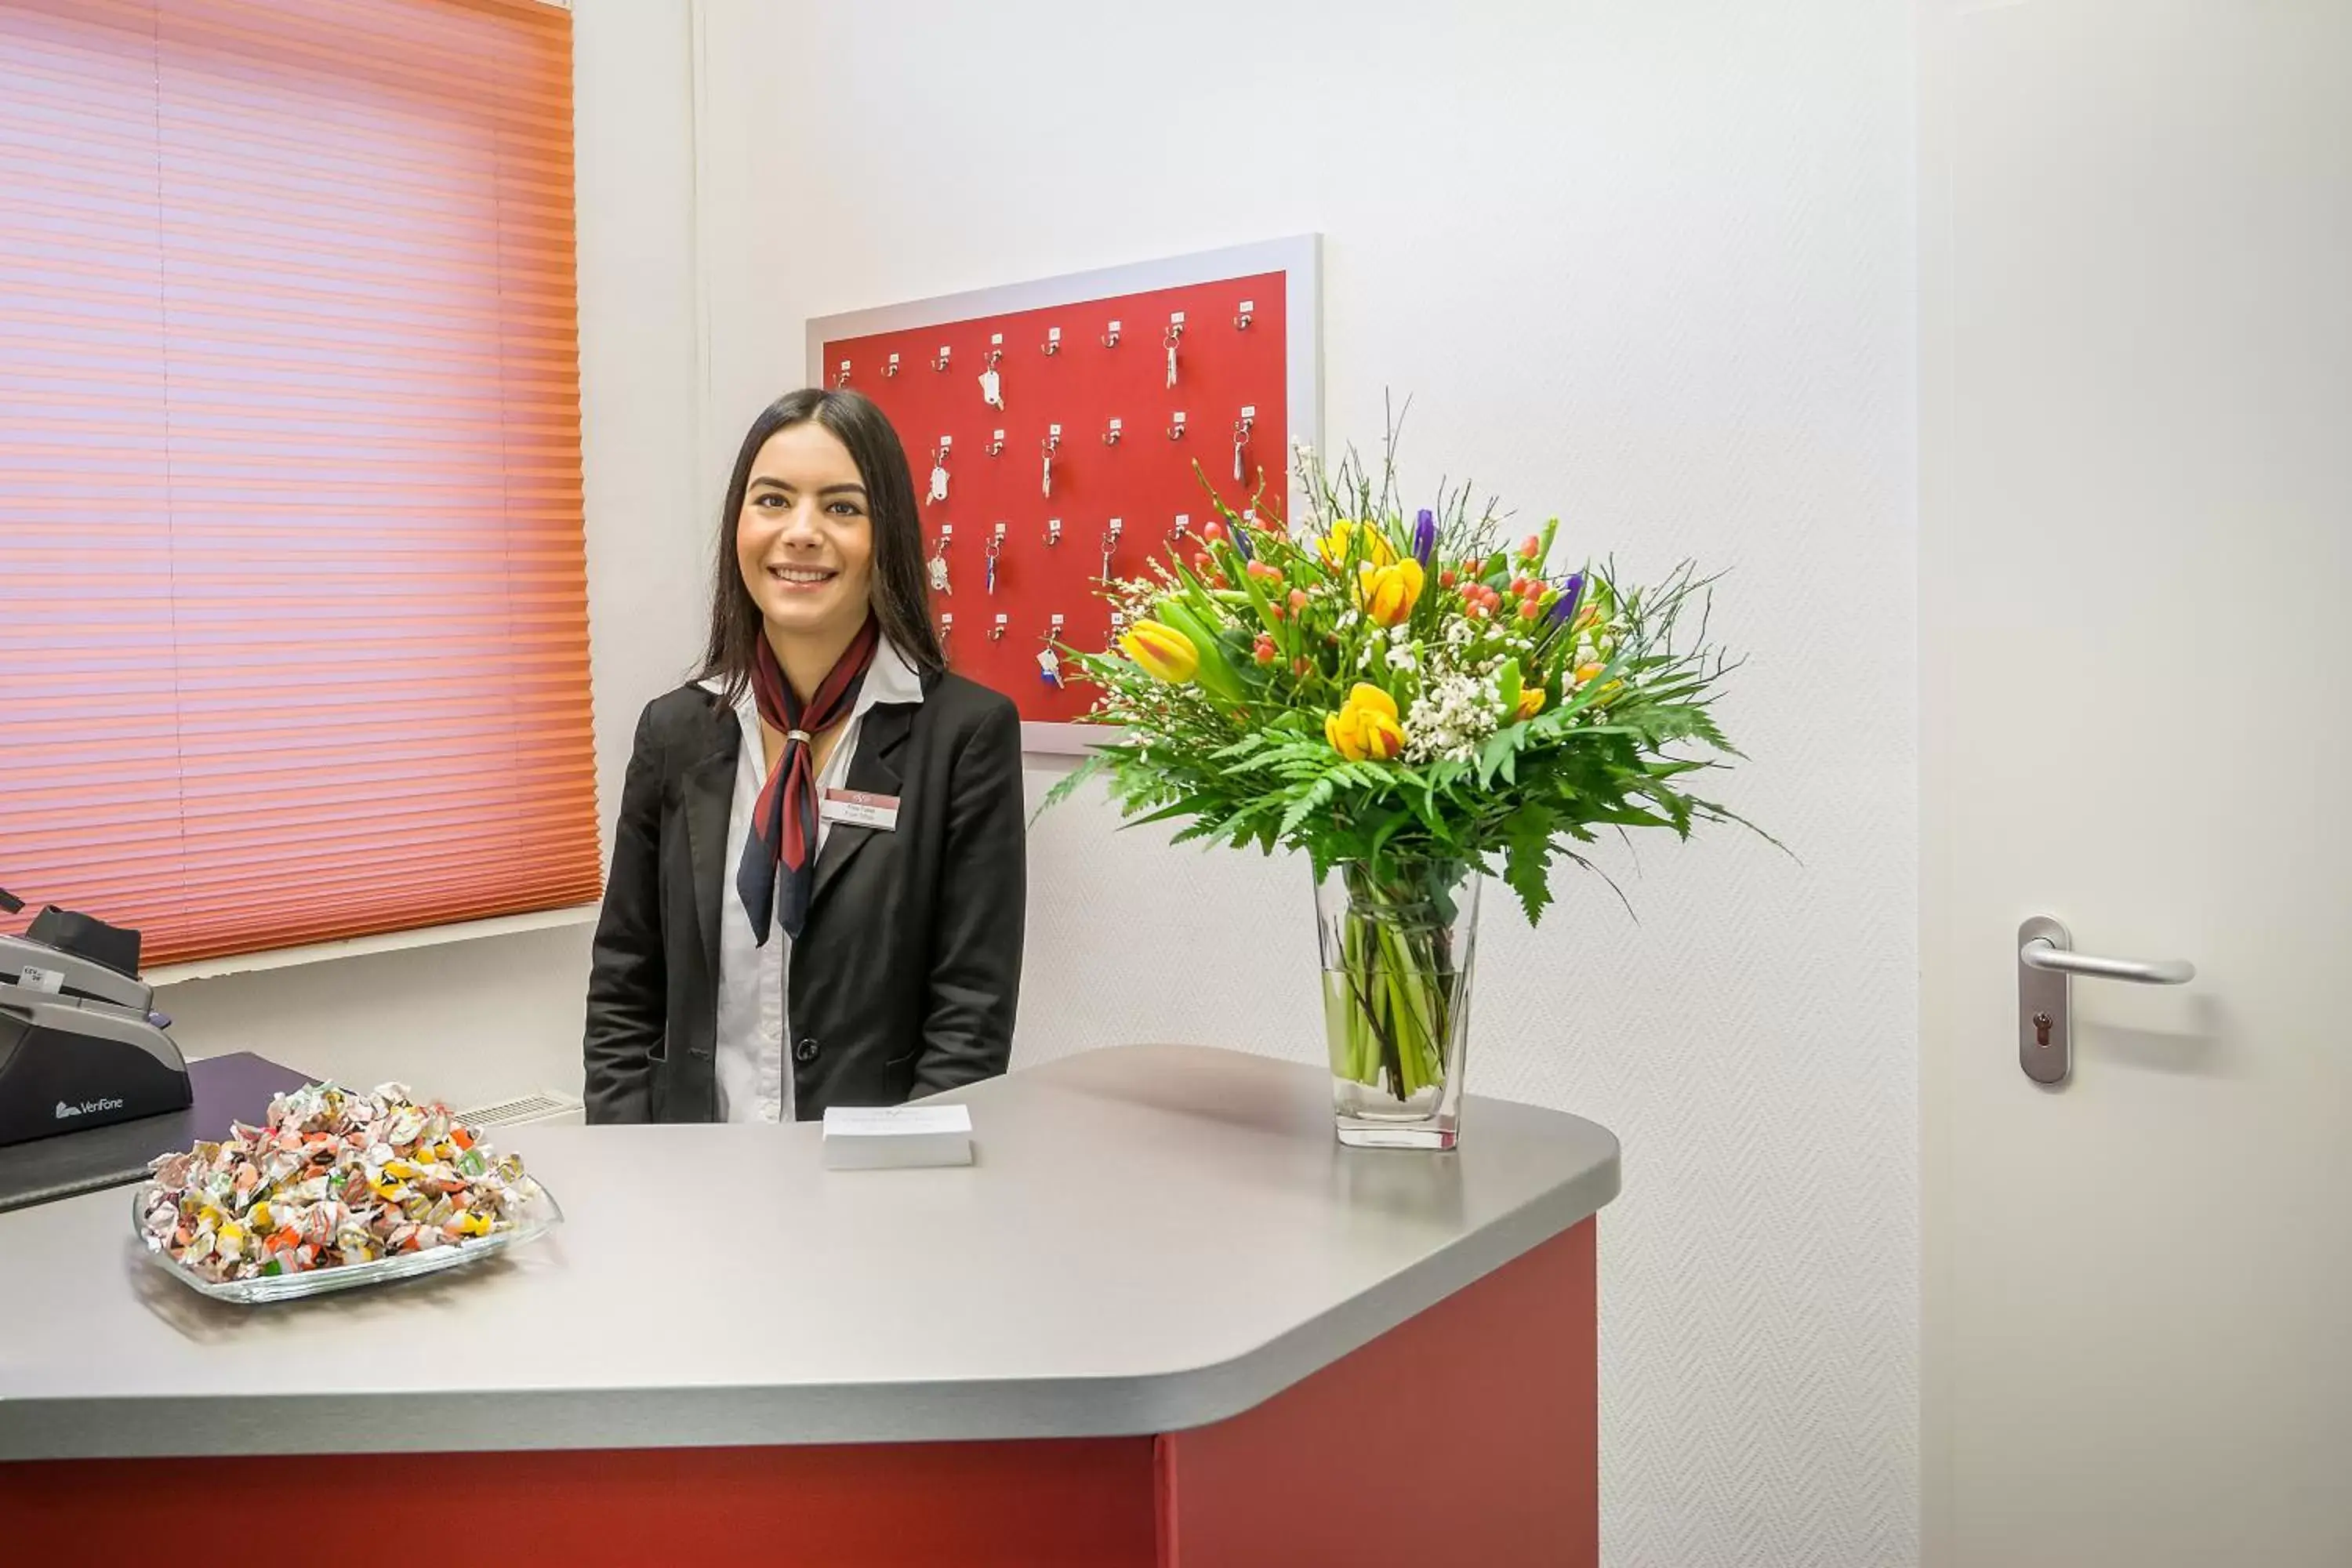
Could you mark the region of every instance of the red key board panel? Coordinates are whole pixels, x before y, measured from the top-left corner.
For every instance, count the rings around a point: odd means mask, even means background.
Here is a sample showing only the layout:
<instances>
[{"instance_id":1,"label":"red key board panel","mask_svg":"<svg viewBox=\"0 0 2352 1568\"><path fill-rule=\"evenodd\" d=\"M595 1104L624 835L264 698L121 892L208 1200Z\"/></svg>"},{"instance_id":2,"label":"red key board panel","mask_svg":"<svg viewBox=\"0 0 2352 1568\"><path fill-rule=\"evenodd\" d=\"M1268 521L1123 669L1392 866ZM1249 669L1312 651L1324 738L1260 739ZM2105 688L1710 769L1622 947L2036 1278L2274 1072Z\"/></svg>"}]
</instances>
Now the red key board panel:
<instances>
[{"instance_id":1,"label":"red key board panel","mask_svg":"<svg viewBox=\"0 0 2352 1568\"><path fill-rule=\"evenodd\" d=\"M956 669L1015 699L1034 750L1045 727L1069 724L1088 710L1095 694L1068 663L1056 661L1059 686L1046 680L1041 658L1053 637L1073 649L1102 650L1112 637L1111 610L1102 595L1106 543L1113 577L1142 575L1149 558L1197 550L1199 530L1217 514L1208 489L1239 510L1263 489L1265 505L1286 515L1289 446L1295 431L1311 440L1312 412L1303 426L1294 419L1294 341L1290 314L1298 293L1292 270L1277 268L1158 287L1078 295L1058 302L857 331L859 321L925 311L915 306L812 324L811 347L826 385L846 385L869 396L889 416L908 451L929 553L945 556L948 591L931 595ZM982 376L993 368L1001 408L987 402ZM1178 325L1175 384L1169 385L1169 337ZM946 497L933 497L933 467L946 469Z\"/></svg>"}]
</instances>

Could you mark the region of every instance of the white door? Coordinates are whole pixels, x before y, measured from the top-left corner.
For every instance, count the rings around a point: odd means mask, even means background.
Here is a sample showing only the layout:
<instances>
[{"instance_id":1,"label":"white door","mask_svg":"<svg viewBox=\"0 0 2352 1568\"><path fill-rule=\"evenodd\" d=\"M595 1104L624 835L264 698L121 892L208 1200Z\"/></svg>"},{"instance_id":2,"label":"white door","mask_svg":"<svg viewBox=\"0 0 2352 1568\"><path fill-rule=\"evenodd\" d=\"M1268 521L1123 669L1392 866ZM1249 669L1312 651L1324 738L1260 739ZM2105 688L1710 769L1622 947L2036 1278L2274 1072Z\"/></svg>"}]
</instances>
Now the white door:
<instances>
[{"instance_id":1,"label":"white door","mask_svg":"<svg viewBox=\"0 0 2352 1568\"><path fill-rule=\"evenodd\" d=\"M2346 1568L2352 1563L2352 0L1932 0L1922 9L1923 1005L1927 1229L1926 1543L1930 1568ZM2018 927L2036 914L2063 921L2080 952L2194 963L2185 986L2074 980L2072 1078L2045 1089L2021 1069Z\"/></svg>"}]
</instances>

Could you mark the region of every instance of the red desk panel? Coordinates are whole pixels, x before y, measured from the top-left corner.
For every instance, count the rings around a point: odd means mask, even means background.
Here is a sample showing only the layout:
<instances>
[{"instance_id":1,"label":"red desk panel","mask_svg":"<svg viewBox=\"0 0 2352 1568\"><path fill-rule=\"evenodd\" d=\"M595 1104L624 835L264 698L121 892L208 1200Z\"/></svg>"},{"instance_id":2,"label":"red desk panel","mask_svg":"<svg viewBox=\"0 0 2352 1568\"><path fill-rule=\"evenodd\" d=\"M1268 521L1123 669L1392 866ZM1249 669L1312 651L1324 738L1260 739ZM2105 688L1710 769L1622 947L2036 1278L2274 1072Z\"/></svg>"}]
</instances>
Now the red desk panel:
<instances>
[{"instance_id":1,"label":"red desk panel","mask_svg":"<svg viewBox=\"0 0 2352 1568\"><path fill-rule=\"evenodd\" d=\"M1203 1428L1154 1437L866 1446L28 1462L0 1465L0 1537L15 1563L113 1567L230 1559L389 1568L456 1561L517 1568L689 1564L701 1568L1253 1568L1333 1563L1359 1568L1590 1568L1598 1562L1595 1225L1587 1220L1251 1411Z\"/></svg>"}]
</instances>

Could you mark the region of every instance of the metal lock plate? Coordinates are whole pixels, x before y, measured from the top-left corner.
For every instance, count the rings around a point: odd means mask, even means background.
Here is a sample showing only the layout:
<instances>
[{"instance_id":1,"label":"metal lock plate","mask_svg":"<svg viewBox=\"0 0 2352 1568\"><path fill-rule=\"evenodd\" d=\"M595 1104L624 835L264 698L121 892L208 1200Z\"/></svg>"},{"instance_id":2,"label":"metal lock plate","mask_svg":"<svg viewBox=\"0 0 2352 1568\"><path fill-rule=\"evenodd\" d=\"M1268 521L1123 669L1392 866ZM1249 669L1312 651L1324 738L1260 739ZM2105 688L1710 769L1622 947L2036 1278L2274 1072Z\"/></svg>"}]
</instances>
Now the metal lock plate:
<instances>
[{"instance_id":1,"label":"metal lock plate","mask_svg":"<svg viewBox=\"0 0 2352 1568\"><path fill-rule=\"evenodd\" d=\"M2017 959L2020 1066L2027 1078L2046 1087L2063 1084L2071 1073L2071 977L2065 973L2034 969L2021 959ZM2015 946L2021 952L2028 942L2043 938L2061 950L2072 949L2071 936L2063 923L2037 915L2020 925Z\"/></svg>"}]
</instances>

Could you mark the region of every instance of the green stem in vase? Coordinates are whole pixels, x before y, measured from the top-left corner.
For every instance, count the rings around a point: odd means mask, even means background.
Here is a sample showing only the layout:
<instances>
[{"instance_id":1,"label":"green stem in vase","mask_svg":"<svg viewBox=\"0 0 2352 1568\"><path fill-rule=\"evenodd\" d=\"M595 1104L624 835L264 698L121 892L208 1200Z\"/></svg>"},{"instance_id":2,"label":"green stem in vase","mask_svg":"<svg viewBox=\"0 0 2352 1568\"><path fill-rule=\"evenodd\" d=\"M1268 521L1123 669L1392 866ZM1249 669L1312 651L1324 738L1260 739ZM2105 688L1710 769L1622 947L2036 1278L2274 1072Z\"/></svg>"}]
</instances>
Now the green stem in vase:
<instances>
[{"instance_id":1,"label":"green stem in vase","mask_svg":"<svg viewBox=\"0 0 2352 1568\"><path fill-rule=\"evenodd\" d=\"M1400 1023L1398 1032L1402 1082L1401 1098L1409 1099L1433 1079L1427 1050L1429 1023L1421 974L1412 949L1413 942L1405 932L1389 932L1389 965Z\"/></svg>"},{"instance_id":2,"label":"green stem in vase","mask_svg":"<svg viewBox=\"0 0 2352 1568\"><path fill-rule=\"evenodd\" d=\"M1442 1073L1442 1053L1433 1047L1440 1037L1438 1021L1441 1012L1432 986L1437 980L1433 952L1423 953L1423 934L1392 930L1389 934L1389 957L1402 1015L1408 1022L1400 1031L1401 1044L1409 1043L1412 1048L1408 1056L1401 1052L1407 1063L1405 1098L1439 1079Z\"/></svg>"},{"instance_id":3,"label":"green stem in vase","mask_svg":"<svg viewBox=\"0 0 2352 1568\"><path fill-rule=\"evenodd\" d=\"M1333 913L1336 974L1326 999L1334 1074L1403 1102L1446 1084L1456 978L1454 973L1457 885L1463 868L1408 863L1390 877L1376 879L1360 864L1341 868L1344 905Z\"/></svg>"},{"instance_id":4,"label":"green stem in vase","mask_svg":"<svg viewBox=\"0 0 2352 1568\"><path fill-rule=\"evenodd\" d=\"M1341 1005L1345 1042L1345 1073L1352 1081L1370 1084L1377 1081L1377 1023L1371 980L1370 930L1364 921L1351 913L1343 919L1343 983L1348 993Z\"/></svg>"}]
</instances>

